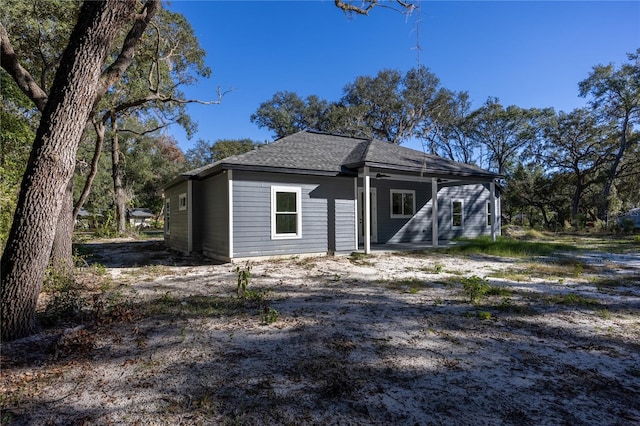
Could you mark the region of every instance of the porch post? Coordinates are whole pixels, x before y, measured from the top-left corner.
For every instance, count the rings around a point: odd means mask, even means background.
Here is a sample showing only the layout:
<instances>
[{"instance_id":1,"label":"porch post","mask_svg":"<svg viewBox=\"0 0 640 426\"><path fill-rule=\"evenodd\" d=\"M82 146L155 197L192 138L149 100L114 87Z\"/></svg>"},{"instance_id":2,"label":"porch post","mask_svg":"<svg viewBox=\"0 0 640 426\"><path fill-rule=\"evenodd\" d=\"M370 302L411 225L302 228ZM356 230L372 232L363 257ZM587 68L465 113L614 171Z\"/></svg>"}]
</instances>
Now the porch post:
<instances>
[{"instance_id":1,"label":"porch post","mask_svg":"<svg viewBox=\"0 0 640 426\"><path fill-rule=\"evenodd\" d=\"M364 211L363 215L364 227L364 250L365 254L369 254L371 251L370 242L371 244L371 215L370 211L371 207L370 192L370 183L369 168L365 166L363 169L363 178L364 186L363 190L364 196Z\"/></svg>"},{"instance_id":2,"label":"porch post","mask_svg":"<svg viewBox=\"0 0 640 426\"><path fill-rule=\"evenodd\" d=\"M438 185L437 178L431 178L432 188L432 243L433 247L438 247L438 239L439 235L438 222L438 201L437 197L438 191Z\"/></svg>"},{"instance_id":3,"label":"porch post","mask_svg":"<svg viewBox=\"0 0 640 426\"><path fill-rule=\"evenodd\" d=\"M193 201L193 180L189 179L187 182L187 224L188 252L191 253L193 252L193 235L194 231L193 226Z\"/></svg>"},{"instance_id":4,"label":"porch post","mask_svg":"<svg viewBox=\"0 0 640 426\"><path fill-rule=\"evenodd\" d=\"M354 251L358 251L358 242L359 226L358 207L359 209L358 202L359 197L358 192L358 178L357 175L354 179L354 216L355 214L354 221L354 238L355 246Z\"/></svg>"},{"instance_id":5,"label":"porch post","mask_svg":"<svg viewBox=\"0 0 640 426\"><path fill-rule=\"evenodd\" d=\"M495 186L495 182L492 180L490 183L490 201L491 231L491 238L492 242L496 242L496 225L497 221L496 212L496 207Z\"/></svg>"},{"instance_id":6,"label":"porch post","mask_svg":"<svg viewBox=\"0 0 640 426\"><path fill-rule=\"evenodd\" d=\"M228 201L227 199L228 207L228 219L227 223L228 227L228 256L230 260L233 259L233 250L234 252L233 243L234 236L233 229L233 170L227 170L227 189Z\"/></svg>"}]
</instances>

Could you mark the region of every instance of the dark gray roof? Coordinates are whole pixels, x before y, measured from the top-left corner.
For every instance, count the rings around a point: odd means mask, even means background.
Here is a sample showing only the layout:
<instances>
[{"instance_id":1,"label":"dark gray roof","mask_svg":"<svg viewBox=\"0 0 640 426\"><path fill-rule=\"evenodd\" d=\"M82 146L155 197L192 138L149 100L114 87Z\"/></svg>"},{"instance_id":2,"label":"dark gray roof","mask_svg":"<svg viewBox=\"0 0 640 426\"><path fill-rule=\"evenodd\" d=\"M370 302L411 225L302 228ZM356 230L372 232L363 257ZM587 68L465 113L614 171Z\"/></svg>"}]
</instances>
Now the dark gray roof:
<instances>
[{"instance_id":1,"label":"dark gray roof","mask_svg":"<svg viewBox=\"0 0 640 426\"><path fill-rule=\"evenodd\" d=\"M227 169L236 169L293 173L335 175L355 175L360 167L367 166L409 173L423 173L427 175L491 178L500 177L495 174L477 167L452 161L433 155L427 155L422 152L373 139L362 139L311 131L302 131L283 138L271 144L263 145L249 152L229 157L206 166L184 173L181 177L189 179L200 179ZM173 181L167 187L177 182Z\"/></svg>"}]
</instances>

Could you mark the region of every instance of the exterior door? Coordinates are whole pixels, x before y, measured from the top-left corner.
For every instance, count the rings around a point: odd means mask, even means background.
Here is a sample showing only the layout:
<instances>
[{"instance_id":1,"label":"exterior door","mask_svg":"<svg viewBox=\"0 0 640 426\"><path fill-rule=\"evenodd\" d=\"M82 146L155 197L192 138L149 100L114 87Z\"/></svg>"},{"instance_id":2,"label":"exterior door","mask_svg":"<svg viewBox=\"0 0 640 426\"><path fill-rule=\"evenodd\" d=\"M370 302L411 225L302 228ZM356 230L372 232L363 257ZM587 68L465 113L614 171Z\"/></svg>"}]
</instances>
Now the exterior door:
<instances>
[{"instance_id":1,"label":"exterior door","mask_svg":"<svg viewBox=\"0 0 640 426\"><path fill-rule=\"evenodd\" d=\"M370 234L371 242L376 244L377 240L377 203L376 188L370 188L370 221L371 225ZM358 188L358 219L359 239L360 243L364 241L364 208L365 204L364 195L364 188Z\"/></svg>"}]
</instances>

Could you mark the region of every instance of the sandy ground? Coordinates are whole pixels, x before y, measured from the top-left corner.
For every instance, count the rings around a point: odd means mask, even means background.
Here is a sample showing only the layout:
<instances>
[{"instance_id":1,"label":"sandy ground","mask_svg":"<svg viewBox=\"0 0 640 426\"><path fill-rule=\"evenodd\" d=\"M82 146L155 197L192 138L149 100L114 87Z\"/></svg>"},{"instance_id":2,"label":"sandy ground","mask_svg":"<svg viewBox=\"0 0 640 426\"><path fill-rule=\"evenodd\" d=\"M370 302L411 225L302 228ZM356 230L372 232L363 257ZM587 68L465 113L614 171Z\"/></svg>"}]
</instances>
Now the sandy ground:
<instances>
[{"instance_id":1,"label":"sandy ground","mask_svg":"<svg viewBox=\"0 0 640 426\"><path fill-rule=\"evenodd\" d=\"M3 346L0 385L3 424L126 424L359 425L382 424L411 425L539 425L543 424L628 425L640 422L640 255L579 254L577 261L563 256L537 263L490 257L458 257L439 254L383 254L364 258L336 257L253 262L247 300L237 300L237 265L215 264L170 253L158 242L103 242L92 245L93 259L107 268L85 267L88 306L95 316L82 327L50 330ZM472 303L462 284L482 280L492 286L491 293Z\"/></svg>"}]
</instances>

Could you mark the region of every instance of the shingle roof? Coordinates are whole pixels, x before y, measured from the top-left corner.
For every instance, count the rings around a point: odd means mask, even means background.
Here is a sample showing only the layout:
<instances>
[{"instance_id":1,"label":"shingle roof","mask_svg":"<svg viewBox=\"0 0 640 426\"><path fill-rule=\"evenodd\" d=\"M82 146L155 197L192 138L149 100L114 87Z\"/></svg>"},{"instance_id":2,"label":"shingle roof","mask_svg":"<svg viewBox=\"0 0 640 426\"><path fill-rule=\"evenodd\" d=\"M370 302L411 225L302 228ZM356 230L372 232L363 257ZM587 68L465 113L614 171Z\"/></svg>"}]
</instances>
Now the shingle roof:
<instances>
[{"instance_id":1,"label":"shingle roof","mask_svg":"<svg viewBox=\"0 0 640 426\"><path fill-rule=\"evenodd\" d=\"M404 172L422 172L426 174L439 175L472 176L487 178L499 177L497 175L481 168L448 160L444 158L373 139L363 139L310 131L301 131L270 144L264 145L249 152L227 158L206 166L184 173L185 178L202 178L225 169L266 170L294 173L329 174L334 175L343 174L354 175L360 167L369 166Z\"/></svg>"}]
</instances>

